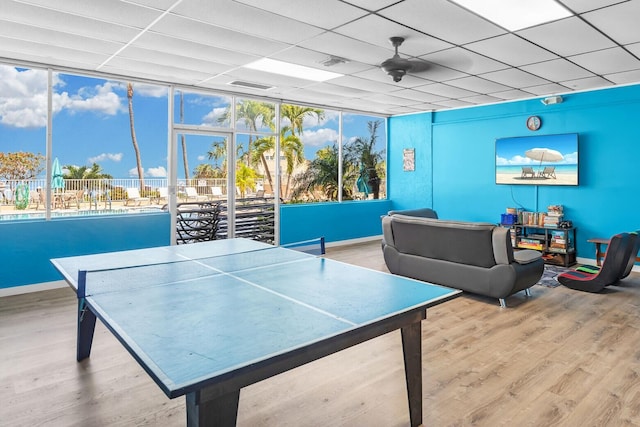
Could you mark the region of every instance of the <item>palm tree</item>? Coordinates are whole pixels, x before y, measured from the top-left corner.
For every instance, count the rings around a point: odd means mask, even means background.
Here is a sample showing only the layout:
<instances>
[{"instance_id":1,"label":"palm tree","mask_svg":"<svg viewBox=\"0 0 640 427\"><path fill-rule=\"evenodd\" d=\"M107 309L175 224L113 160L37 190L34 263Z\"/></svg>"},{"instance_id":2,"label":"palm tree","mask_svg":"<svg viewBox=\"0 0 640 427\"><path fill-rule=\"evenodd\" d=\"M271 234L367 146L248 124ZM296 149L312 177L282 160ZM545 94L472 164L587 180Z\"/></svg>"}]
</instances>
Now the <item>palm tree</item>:
<instances>
[{"instance_id":1,"label":"palm tree","mask_svg":"<svg viewBox=\"0 0 640 427\"><path fill-rule=\"evenodd\" d=\"M287 161L287 179L286 190L283 195L288 195L291 181L291 176L296 165L301 164L304 160L304 146L299 138L303 133L303 127L304 119L309 116L315 116L318 123L324 119L324 110L320 109L288 104L281 105L281 117L289 120L290 126L283 126L281 130L281 149ZM291 135L286 135L290 129Z\"/></svg>"},{"instance_id":2,"label":"palm tree","mask_svg":"<svg viewBox=\"0 0 640 427\"><path fill-rule=\"evenodd\" d=\"M244 199L247 189L255 190L257 174L255 170L252 169L248 166L242 162L238 162L236 172L236 185L240 191L240 196Z\"/></svg>"},{"instance_id":3,"label":"palm tree","mask_svg":"<svg viewBox=\"0 0 640 427\"><path fill-rule=\"evenodd\" d=\"M183 164L186 182L190 181L189 180L189 172L187 152L185 136L183 133L181 136L181 144L183 160ZM184 98L183 93L184 92L180 91L180 123L184 123Z\"/></svg>"},{"instance_id":4,"label":"palm tree","mask_svg":"<svg viewBox=\"0 0 640 427\"><path fill-rule=\"evenodd\" d=\"M255 132L258 130L259 124L265 125L273 129L274 125L273 120L275 114L274 105L271 103L246 99L242 99L237 105L236 114L236 120L242 121L250 132ZM230 120L231 114L230 106L228 106L222 116L218 118L218 123L221 124L225 123ZM251 148L252 136L249 135L249 152ZM247 161L250 161L251 156L248 156Z\"/></svg>"},{"instance_id":5,"label":"palm tree","mask_svg":"<svg viewBox=\"0 0 640 427\"><path fill-rule=\"evenodd\" d=\"M358 165L362 168L361 176L372 191L374 199L379 199L380 185L381 180L380 173L380 167L384 159L384 150L376 151L377 131L381 121L377 120L368 122L369 138L357 137L354 141L349 144L345 145L346 158L354 165Z\"/></svg>"},{"instance_id":6,"label":"palm tree","mask_svg":"<svg viewBox=\"0 0 640 427\"><path fill-rule=\"evenodd\" d=\"M91 167L83 166L65 165L63 169L67 171L67 173L63 175L65 179L113 179L112 175L103 172L100 165L93 163Z\"/></svg>"},{"instance_id":7,"label":"palm tree","mask_svg":"<svg viewBox=\"0 0 640 427\"><path fill-rule=\"evenodd\" d=\"M209 164L199 164L193 172L194 178L198 179L215 178L219 178L223 177L223 173L220 169L213 166Z\"/></svg>"},{"instance_id":8,"label":"palm tree","mask_svg":"<svg viewBox=\"0 0 640 427\"><path fill-rule=\"evenodd\" d=\"M127 82L127 92L129 113L130 125L130 129L132 141L136 157L137 170L140 183L140 191L143 192L144 188L144 180L143 171L140 152L137 141L135 131L134 123L133 100L134 91L132 82Z\"/></svg>"},{"instance_id":9,"label":"palm tree","mask_svg":"<svg viewBox=\"0 0 640 427\"><path fill-rule=\"evenodd\" d=\"M313 193L316 189L321 188L326 198L330 200L338 200L339 190L338 169L339 171L339 151L336 143L331 146L328 146L321 149L316 153L316 158L310 162L306 170L294 178L294 189L291 197L297 198L304 193ZM343 163L342 194L344 199L350 199L352 195L351 189L355 183L356 176L354 172L354 168L346 158Z\"/></svg>"}]
</instances>

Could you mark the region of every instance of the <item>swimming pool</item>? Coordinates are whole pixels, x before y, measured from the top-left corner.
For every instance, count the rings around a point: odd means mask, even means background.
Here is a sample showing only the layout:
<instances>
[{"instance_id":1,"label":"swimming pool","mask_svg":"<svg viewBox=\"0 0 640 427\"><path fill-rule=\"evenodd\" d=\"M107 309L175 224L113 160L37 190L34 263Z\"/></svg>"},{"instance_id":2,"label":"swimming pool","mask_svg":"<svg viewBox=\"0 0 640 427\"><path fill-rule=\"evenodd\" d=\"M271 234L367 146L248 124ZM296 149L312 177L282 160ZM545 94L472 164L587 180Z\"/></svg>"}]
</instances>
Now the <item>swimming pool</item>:
<instances>
[{"instance_id":1,"label":"swimming pool","mask_svg":"<svg viewBox=\"0 0 640 427\"><path fill-rule=\"evenodd\" d=\"M165 212L161 208L147 207L141 207L143 208L125 209L86 210L53 211L51 213L51 218L57 218L80 217L93 216L122 215L126 215L144 213L156 213ZM45 212L34 212L14 213L0 214L0 221L26 220L41 219L45 218Z\"/></svg>"}]
</instances>

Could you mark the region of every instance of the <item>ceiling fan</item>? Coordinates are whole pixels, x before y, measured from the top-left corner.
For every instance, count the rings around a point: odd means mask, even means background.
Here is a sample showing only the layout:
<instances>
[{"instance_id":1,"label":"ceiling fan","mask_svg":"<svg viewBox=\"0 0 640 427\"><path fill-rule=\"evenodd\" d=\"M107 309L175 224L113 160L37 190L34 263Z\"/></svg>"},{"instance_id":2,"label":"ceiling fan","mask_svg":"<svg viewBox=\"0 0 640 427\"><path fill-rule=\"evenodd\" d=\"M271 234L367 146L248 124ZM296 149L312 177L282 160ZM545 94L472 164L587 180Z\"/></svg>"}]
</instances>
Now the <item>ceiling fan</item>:
<instances>
[{"instance_id":1,"label":"ceiling fan","mask_svg":"<svg viewBox=\"0 0 640 427\"><path fill-rule=\"evenodd\" d=\"M424 71L429 68L429 64L424 61L413 61L402 58L399 56L398 51L399 46L406 40L402 37L392 37L389 39L395 50L395 56L384 61L380 66L385 72L393 78L394 82L400 82L405 75L410 72L414 73Z\"/></svg>"}]
</instances>

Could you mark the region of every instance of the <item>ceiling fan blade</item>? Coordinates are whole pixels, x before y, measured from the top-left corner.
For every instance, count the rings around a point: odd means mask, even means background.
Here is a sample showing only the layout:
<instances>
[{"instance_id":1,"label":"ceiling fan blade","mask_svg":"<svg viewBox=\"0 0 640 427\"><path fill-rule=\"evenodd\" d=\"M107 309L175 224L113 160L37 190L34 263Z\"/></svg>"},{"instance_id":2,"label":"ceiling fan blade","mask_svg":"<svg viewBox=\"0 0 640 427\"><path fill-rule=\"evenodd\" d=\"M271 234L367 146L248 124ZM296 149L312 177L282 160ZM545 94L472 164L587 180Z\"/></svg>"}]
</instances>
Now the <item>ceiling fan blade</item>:
<instances>
[{"instance_id":1,"label":"ceiling fan blade","mask_svg":"<svg viewBox=\"0 0 640 427\"><path fill-rule=\"evenodd\" d=\"M431 64L425 61L419 60L414 60L410 61L406 61L410 63L411 67L409 71L407 72L412 73L417 73L429 70L431 68Z\"/></svg>"}]
</instances>

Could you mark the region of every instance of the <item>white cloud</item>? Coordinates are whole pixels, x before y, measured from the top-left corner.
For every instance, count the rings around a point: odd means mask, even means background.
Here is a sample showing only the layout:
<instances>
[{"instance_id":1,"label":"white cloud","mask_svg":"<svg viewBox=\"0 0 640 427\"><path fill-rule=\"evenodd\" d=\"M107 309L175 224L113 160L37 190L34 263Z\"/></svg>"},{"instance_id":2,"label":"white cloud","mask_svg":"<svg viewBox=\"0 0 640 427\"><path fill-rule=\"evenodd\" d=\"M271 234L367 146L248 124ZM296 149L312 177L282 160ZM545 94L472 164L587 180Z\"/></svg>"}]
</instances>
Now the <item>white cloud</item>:
<instances>
[{"instance_id":1,"label":"white cloud","mask_svg":"<svg viewBox=\"0 0 640 427\"><path fill-rule=\"evenodd\" d=\"M162 166L160 166L156 167L148 168L146 172L145 171L145 176L154 177L166 177L167 173L166 168ZM137 174L137 169L136 171L136 176Z\"/></svg>"},{"instance_id":2,"label":"white cloud","mask_svg":"<svg viewBox=\"0 0 640 427\"><path fill-rule=\"evenodd\" d=\"M153 98L160 98L168 96L168 88L164 86L154 85L139 83L133 83L134 91L134 100L136 95Z\"/></svg>"},{"instance_id":3,"label":"white cloud","mask_svg":"<svg viewBox=\"0 0 640 427\"><path fill-rule=\"evenodd\" d=\"M223 117L227 109L226 107L218 107L213 109L203 117L202 122L203 125L213 126L217 127L222 125L218 121L219 118Z\"/></svg>"},{"instance_id":4,"label":"white cloud","mask_svg":"<svg viewBox=\"0 0 640 427\"><path fill-rule=\"evenodd\" d=\"M336 130L328 128L323 128L316 130L304 130L301 139L303 143L307 146L314 146L319 147L324 145L328 143L332 143L338 141L338 134Z\"/></svg>"},{"instance_id":5,"label":"white cloud","mask_svg":"<svg viewBox=\"0 0 640 427\"><path fill-rule=\"evenodd\" d=\"M116 162L120 162L121 161L123 157L123 153L102 153L98 155L93 157L88 158L89 163L96 163L108 160Z\"/></svg>"}]
</instances>

